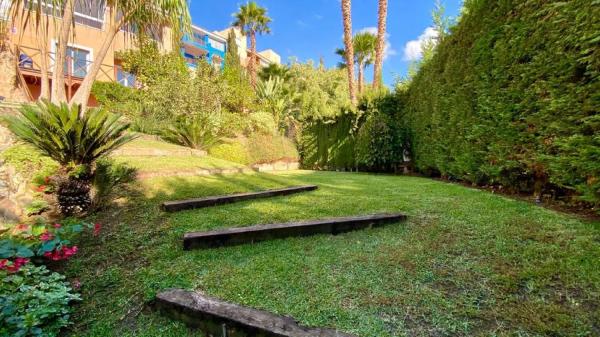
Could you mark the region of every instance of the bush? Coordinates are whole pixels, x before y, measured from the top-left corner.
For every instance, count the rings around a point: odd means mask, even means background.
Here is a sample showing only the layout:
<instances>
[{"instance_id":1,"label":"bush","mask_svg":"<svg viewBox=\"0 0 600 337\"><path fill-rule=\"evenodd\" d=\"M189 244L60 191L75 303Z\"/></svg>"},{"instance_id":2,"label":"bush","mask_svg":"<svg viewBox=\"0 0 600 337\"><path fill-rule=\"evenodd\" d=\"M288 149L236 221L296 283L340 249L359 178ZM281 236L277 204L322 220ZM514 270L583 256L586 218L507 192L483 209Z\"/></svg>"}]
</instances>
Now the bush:
<instances>
[{"instance_id":1,"label":"bush","mask_svg":"<svg viewBox=\"0 0 600 337\"><path fill-rule=\"evenodd\" d=\"M464 14L449 36L442 39L431 58L424 62L407 89L406 118L412 129L412 144L416 167L423 172L437 172L443 175L476 183L502 184L519 191L541 193L543 189L566 192L577 191L586 200L598 204L600 200L600 130L598 91L600 84L600 49L598 43L600 8L594 1L504 1L481 0L465 2Z\"/></svg>"},{"instance_id":2,"label":"bush","mask_svg":"<svg viewBox=\"0 0 600 337\"><path fill-rule=\"evenodd\" d=\"M47 156L43 155L32 146L24 144L18 144L7 149L0 154L0 158L10 165L14 167L17 172L23 176L30 179L37 180L54 174L59 167L58 163Z\"/></svg>"},{"instance_id":3,"label":"bush","mask_svg":"<svg viewBox=\"0 0 600 337\"><path fill-rule=\"evenodd\" d=\"M219 141L219 122L217 117L210 114L202 114L182 118L170 126L164 129L162 137L166 141L196 149L207 149Z\"/></svg>"},{"instance_id":4,"label":"bush","mask_svg":"<svg viewBox=\"0 0 600 337\"><path fill-rule=\"evenodd\" d=\"M254 134L249 137L240 137L226 141L222 144L212 147L209 151L210 155L218 158L246 165L265 163L269 163L281 160L288 161L297 161L299 157L298 152L292 141L285 137L277 135Z\"/></svg>"},{"instance_id":5,"label":"bush","mask_svg":"<svg viewBox=\"0 0 600 337\"><path fill-rule=\"evenodd\" d=\"M43 266L28 265L14 273L0 272L0 309L0 336L56 336L61 328L70 324L70 302L80 300L79 295L74 293L68 283L64 281L64 276L50 271Z\"/></svg>"},{"instance_id":6,"label":"bush","mask_svg":"<svg viewBox=\"0 0 600 337\"><path fill-rule=\"evenodd\" d=\"M235 141L230 141L212 147L209 151L209 154L214 157L244 165L250 165L250 158L248 152L246 148L242 143Z\"/></svg>"},{"instance_id":7,"label":"bush","mask_svg":"<svg viewBox=\"0 0 600 337\"><path fill-rule=\"evenodd\" d=\"M107 204L109 200L122 190L126 185L135 181L137 173L137 170L122 163L118 163L110 159L104 158L96 162L96 168L93 183L95 192L94 199L94 205L97 207L101 207Z\"/></svg>"},{"instance_id":8,"label":"bush","mask_svg":"<svg viewBox=\"0 0 600 337\"><path fill-rule=\"evenodd\" d=\"M93 165L95 161L135 138L135 136L125 133L130 124L120 122L120 115L108 114L105 110L91 109L82 114L80 105L69 107L64 103L57 105L46 101L31 105L24 105L20 111L20 116L10 116L6 117L8 128L21 140L33 146L41 153L51 158L60 164L61 169L55 180L59 210L64 214L70 214L86 210L91 203L90 194L90 179L93 175Z\"/></svg>"},{"instance_id":9,"label":"bush","mask_svg":"<svg viewBox=\"0 0 600 337\"><path fill-rule=\"evenodd\" d=\"M252 164L269 163L282 160L283 161L297 161L299 157L296 147L291 140L283 136L277 135L253 134L246 141L249 156Z\"/></svg>"}]
</instances>

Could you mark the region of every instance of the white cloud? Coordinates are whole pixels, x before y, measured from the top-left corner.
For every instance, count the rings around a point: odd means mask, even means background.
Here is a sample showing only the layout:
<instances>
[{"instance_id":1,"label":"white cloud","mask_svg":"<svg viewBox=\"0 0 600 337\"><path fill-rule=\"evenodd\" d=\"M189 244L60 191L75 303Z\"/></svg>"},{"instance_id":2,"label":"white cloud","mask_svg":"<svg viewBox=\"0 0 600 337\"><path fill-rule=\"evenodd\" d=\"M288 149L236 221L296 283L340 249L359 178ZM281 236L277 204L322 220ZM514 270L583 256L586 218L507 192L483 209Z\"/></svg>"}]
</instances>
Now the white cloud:
<instances>
[{"instance_id":1,"label":"white cloud","mask_svg":"<svg viewBox=\"0 0 600 337\"><path fill-rule=\"evenodd\" d=\"M432 27L427 27L424 31L416 40L412 40L407 42L404 48L404 61L414 61L422 58L423 51L423 47L427 42L431 42L435 43L435 40L438 36L438 32Z\"/></svg>"},{"instance_id":2,"label":"white cloud","mask_svg":"<svg viewBox=\"0 0 600 337\"><path fill-rule=\"evenodd\" d=\"M397 54L396 50L393 49L389 40L390 34L386 32L385 36L384 51L383 60L385 60L389 57ZM366 27L358 31L358 33L362 33L366 32L375 35L377 35L377 27Z\"/></svg>"}]
</instances>

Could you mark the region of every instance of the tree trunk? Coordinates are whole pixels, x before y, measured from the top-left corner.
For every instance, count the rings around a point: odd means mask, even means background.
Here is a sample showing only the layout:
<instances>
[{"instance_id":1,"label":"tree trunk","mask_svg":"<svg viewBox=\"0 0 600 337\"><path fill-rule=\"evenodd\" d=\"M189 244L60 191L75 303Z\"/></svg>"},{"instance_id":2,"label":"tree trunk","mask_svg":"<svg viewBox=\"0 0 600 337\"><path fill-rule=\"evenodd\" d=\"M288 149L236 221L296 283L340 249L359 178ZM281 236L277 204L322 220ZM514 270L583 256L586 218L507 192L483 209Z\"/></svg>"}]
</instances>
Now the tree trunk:
<instances>
[{"instance_id":1,"label":"tree trunk","mask_svg":"<svg viewBox=\"0 0 600 337\"><path fill-rule=\"evenodd\" d=\"M81 105L83 113L87 108L88 100L91 92L92 86L101 68L104 59L112 45L115 37L125 21L125 15L120 19L118 23L112 24L115 20L116 9L112 11L112 17L110 21L110 27L102 46L94 56L95 58L91 66L81 84L69 103L70 105L77 104Z\"/></svg>"},{"instance_id":2,"label":"tree trunk","mask_svg":"<svg viewBox=\"0 0 600 337\"><path fill-rule=\"evenodd\" d=\"M364 63L360 62L358 65L358 92L361 93L363 92L364 84Z\"/></svg>"},{"instance_id":3,"label":"tree trunk","mask_svg":"<svg viewBox=\"0 0 600 337\"><path fill-rule=\"evenodd\" d=\"M341 0L341 6L343 19L344 35L345 55L347 67L346 67L348 75L349 89L350 98L353 105L356 105L356 92L354 82L354 67L352 66L354 63L354 54L352 36L351 8L351 0Z\"/></svg>"},{"instance_id":4,"label":"tree trunk","mask_svg":"<svg viewBox=\"0 0 600 337\"><path fill-rule=\"evenodd\" d=\"M65 90L65 81L64 66L70 30L73 23L74 9L74 0L66 0L64 6L62 20L56 48L56 52L54 56L54 66L52 80L51 102L57 104L67 101Z\"/></svg>"},{"instance_id":5,"label":"tree trunk","mask_svg":"<svg viewBox=\"0 0 600 337\"><path fill-rule=\"evenodd\" d=\"M37 99L50 99L50 85L48 73L50 68L48 60L49 56L48 49L48 35L47 28L48 22L46 25L42 25L37 28L42 30L37 41L40 54L40 74L41 88L40 95ZM20 55L16 55L18 59Z\"/></svg>"},{"instance_id":6,"label":"tree trunk","mask_svg":"<svg viewBox=\"0 0 600 337\"><path fill-rule=\"evenodd\" d=\"M374 78L373 83L375 88L381 88L382 84L382 66L385 48L386 23L387 13L387 0L379 0L378 15L378 25L377 40L376 53L374 67Z\"/></svg>"},{"instance_id":7,"label":"tree trunk","mask_svg":"<svg viewBox=\"0 0 600 337\"><path fill-rule=\"evenodd\" d=\"M255 32L251 31L250 34L250 47L251 55L249 60L248 69L250 76L251 84L253 88L256 88L256 78L257 74L256 67L256 36Z\"/></svg>"}]
</instances>

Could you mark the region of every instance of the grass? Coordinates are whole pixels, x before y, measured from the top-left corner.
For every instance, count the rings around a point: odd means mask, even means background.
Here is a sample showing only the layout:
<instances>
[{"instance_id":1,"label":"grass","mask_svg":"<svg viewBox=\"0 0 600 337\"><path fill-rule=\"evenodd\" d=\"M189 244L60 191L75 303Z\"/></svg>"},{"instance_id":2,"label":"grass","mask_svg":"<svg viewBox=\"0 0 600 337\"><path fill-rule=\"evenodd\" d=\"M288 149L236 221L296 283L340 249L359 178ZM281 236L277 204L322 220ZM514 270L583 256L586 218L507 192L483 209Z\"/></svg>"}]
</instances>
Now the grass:
<instances>
[{"instance_id":1,"label":"grass","mask_svg":"<svg viewBox=\"0 0 600 337\"><path fill-rule=\"evenodd\" d=\"M124 163L141 171L151 171L155 172L175 170L206 169L216 169L239 168L245 167L243 165L235 163L209 156L156 156L115 156L114 158L117 162Z\"/></svg>"},{"instance_id":2,"label":"grass","mask_svg":"<svg viewBox=\"0 0 600 337\"><path fill-rule=\"evenodd\" d=\"M136 139L124 145L122 149L145 149L156 150L154 149L163 150L189 150L189 148L181 146L167 142L157 139L153 139L149 136L143 136Z\"/></svg>"},{"instance_id":3,"label":"grass","mask_svg":"<svg viewBox=\"0 0 600 337\"><path fill-rule=\"evenodd\" d=\"M269 175L265 174L153 179L142 181L137 194L98 215L96 219L105 225L101 239L87 237L82 240L80 254L63 268L69 277L79 279L84 300L78 307L69 336L193 336L199 333L150 310L148 305L159 290L172 287L195 289L223 299L292 316L307 325L332 327L361 336L585 336L599 334L600 272L600 226L530 204L478 190L422 178L344 173L299 171ZM183 233L193 230L204 230L233 226L382 212L400 210L410 216L407 222L334 236L327 235L271 241L250 245L183 252L181 241ZM319 184L319 190L292 196L258 200L169 214L159 212L160 201L263 189L299 184Z\"/></svg>"}]
</instances>

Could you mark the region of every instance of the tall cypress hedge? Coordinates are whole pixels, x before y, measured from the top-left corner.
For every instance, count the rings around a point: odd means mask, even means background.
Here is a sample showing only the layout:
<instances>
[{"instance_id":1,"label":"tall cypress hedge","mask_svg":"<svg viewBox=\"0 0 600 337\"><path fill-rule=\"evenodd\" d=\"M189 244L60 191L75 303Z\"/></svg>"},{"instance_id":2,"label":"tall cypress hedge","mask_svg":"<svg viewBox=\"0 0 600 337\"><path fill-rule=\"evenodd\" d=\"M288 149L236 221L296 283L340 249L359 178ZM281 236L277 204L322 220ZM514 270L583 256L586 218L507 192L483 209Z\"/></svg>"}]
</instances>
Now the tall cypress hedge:
<instances>
[{"instance_id":1,"label":"tall cypress hedge","mask_svg":"<svg viewBox=\"0 0 600 337\"><path fill-rule=\"evenodd\" d=\"M539 193L544 190L579 195L585 200L598 204L600 197L600 0L551 1L545 0L466 0L464 12L459 22L437 47L433 56L424 62L405 93L405 121L411 128L414 165L421 171L482 184L500 184L517 190Z\"/></svg>"}]
</instances>

